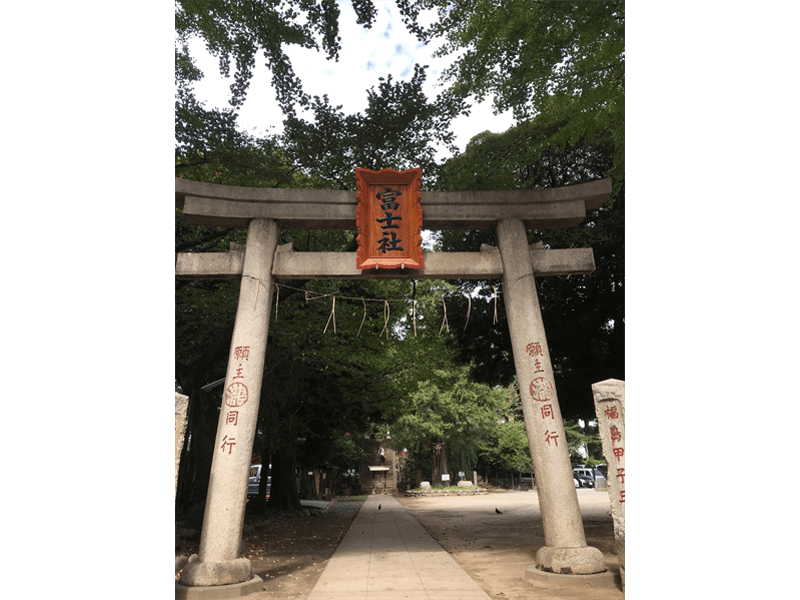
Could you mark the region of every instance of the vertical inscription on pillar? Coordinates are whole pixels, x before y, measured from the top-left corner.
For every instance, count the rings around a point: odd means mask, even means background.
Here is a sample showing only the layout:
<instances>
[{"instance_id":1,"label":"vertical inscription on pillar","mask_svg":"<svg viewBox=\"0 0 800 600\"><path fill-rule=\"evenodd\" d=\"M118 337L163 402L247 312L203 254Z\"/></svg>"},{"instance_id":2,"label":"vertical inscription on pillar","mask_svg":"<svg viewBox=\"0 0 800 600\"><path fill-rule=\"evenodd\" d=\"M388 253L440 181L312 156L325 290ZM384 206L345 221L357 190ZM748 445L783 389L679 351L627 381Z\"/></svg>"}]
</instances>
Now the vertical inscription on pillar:
<instances>
[{"instance_id":1,"label":"vertical inscription on pillar","mask_svg":"<svg viewBox=\"0 0 800 600\"><path fill-rule=\"evenodd\" d=\"M239 361L232 383L228 387L225 392L224 399L224 404L228 409L224 416L224 425L230 427L237 427L239 418L239 409L246 404L249 398L249 391L246 384L242 381L244 378L245 363L240 361L248 361L249 357L249 346L237 346L234 350L233 357L234 361ZM225 434L219 450L224 454L232 455L236 444L236 438Z\"/></svg>"},{"instance_id":2,"label":"vertical inscription on pillar","mask_svg":"<svg viewBox=\"0 0 800 600\"><path fill-rule=\"evenodd\" d=\"M553 448L557 448L560 435L553 403L555 399L555 389L553 383L544 376L534 377L529 386L529 391L533 400L540 403L540 417L543 422L556 421L552 423L548 423L548 427L555 427L556 429L546 429L542 435L546 444ZM542 343L537 340L526 345L525 350L526 354L533 358L534 373L545 373L542 363L544 356Z\"/></svg>"}]
</instances>

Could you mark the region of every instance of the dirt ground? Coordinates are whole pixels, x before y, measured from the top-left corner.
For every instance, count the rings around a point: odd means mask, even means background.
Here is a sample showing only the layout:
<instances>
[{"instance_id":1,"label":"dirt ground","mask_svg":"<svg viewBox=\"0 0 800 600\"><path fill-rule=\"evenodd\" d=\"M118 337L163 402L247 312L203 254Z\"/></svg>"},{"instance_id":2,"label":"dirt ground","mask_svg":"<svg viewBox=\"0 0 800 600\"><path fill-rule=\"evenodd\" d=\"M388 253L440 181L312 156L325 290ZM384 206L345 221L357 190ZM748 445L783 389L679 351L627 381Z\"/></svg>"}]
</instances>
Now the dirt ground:
<instances>
[{"instance_id":1,"label":"dirt ground","mask_svg":"<svg viewBox=\"0 0 800 600\"><path fill-rule=\"evenodd\" d=\"M589 600L624 600L624 595L620 588L548 592L532 589L524 578L526 568L531 565L536 551L544 542L536 492L499 491L480 496L397 498L468 574L493 598L552 600L582 599ZM264 580L265 591L246 596L253 600L304 600L308 596L363 503L363 498L338 498L326 513L315 516L284 516L268 523L246 516L244 536L254 573ZM611 570L619 568L613 550L613 527L607 494L587 489L578 491L588 543L601 549ZM188 556L198 552L199 539L181 540L179 555Z\"/></svg>"},{"instance_id":2,"label":"dirt ground","mask_svg":"<svg viewBox=\"0 0 800 600\"><path fill-rule=\"evenodd\" d=\"M399 502L407 509L490 597L545 600L624 600L624 594L619 587L575 590L547 591L532 588L525 579L525 571L534 561L535 553L545 543L536 491L495 491L482 496L397 498ZM578 495L588 544L598 548L603 552L609 570L620 569L614 550L613 524L607 492L596 492L591 489L580 489Z\"/></svg>"},{"instance_id":3,"label":"dirt ground","mask_svg":"<svg viewBox=\"0 0 800 600\"><path fill-rule=\"evenodd\" d=\"M314 516L281 514L268 522L246 513L244 539L249 551L243 555L250 559L253 573L264 581L264 591L248 595L249 600L305 600L321 575L330 558L347 531L364 501L363 498L337 498L327 512ZM199 551L199 536L180 541L176 556L189 556ZM184 523L178 522L175 529L180 530Z\"/></svg>"}]
</instances>

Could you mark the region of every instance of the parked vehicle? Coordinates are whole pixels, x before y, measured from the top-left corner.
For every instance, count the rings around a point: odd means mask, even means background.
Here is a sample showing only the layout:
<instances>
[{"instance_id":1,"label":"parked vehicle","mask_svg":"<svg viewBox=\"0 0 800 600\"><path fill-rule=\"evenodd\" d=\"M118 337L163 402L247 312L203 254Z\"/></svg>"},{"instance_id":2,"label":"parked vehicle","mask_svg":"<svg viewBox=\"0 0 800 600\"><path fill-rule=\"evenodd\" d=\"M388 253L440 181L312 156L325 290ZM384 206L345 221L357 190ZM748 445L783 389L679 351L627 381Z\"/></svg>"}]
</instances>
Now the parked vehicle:
<instances>
[{"instance_id":1,"label":"parked vehicle","mask_svg":"<svg viewBox=\"0 0 800 600\"><path fill-rule=\"evenodd\" d=\"M594 481L590 478L584 475L574 474L575 479L580 485L580 487L594 487Z\"/></svg>"},{"instance_id":2,"label":"parked vehicle","mask_svg":"<svg viewBox=\"0 0 800 600\"><path fill-rule=\"evenodd\" d=\"M533 481L529 475L522 475L520 478L520 483L529 483L536 482L534 478ZM579 480L574 478L574 482L575 488L577 488L581 487L581 482L580 484Z\"/></svg>"},{"instance_id":3,"label":"parked vehicle","mask_svg":"<svg viewBox=\"0 0 800 600\"><path fill-rule=\"evenodd\" d=\"M590 487L594 487L596 481L600 480L603 481L606 479L602 472L595 468L590 468L587 467L583 468L573 468L573 475L579 478L583 477L588 479L592 482Z\"/></svg>"},{"instance_id":4,"label":"parked vehicle","mask_svg":"<svg viewBox=\"0 0 800 600\"><path fill-rule=\"evenodd\" d=\"M261 463L256 465L251 465L248 487L248 496L253 497L258 495L258 491L261 479L262 467ZM271 476L267 475L266 493L266 497L269 498L271 490Z\"/></svg>"}]
</instances>

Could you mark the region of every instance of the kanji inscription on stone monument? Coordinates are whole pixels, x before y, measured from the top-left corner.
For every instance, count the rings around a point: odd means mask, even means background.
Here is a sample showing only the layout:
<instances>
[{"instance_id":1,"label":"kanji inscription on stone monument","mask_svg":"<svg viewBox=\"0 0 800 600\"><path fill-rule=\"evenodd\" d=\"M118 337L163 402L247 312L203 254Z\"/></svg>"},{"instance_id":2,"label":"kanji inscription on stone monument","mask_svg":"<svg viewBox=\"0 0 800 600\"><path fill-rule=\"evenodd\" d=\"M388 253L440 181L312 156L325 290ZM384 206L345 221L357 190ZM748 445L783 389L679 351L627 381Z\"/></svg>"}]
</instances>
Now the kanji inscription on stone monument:
<instances>
[{"instance_id":1,"label":"kanji inscription on stone monument","mask_svg":"<svg viewBox=\"0 0 800 600\"><path fill-rule=\"evenodd\" d=\"M625 584L625 434L625 381L609 379L591 385L593 394L600 438L608 466L608 480L612 514L623 589Z\"/></svg>"},{"instance_id":2,"label":"kanji inscription on stone monument","mask_svg":"<svg viewBox=\"0 0 800 600\"><path fill-rule=\"evenodd\" d=\"M422 216L420 184L421 178L421 169L412 169L404 171L389 169L374 171L356 168L357 194L356 222L358 233L357 241L358 245L356 265L358 269L381 268L409 268L420 269L424 267L421 245Z\"/></svg>"}]
</instances>

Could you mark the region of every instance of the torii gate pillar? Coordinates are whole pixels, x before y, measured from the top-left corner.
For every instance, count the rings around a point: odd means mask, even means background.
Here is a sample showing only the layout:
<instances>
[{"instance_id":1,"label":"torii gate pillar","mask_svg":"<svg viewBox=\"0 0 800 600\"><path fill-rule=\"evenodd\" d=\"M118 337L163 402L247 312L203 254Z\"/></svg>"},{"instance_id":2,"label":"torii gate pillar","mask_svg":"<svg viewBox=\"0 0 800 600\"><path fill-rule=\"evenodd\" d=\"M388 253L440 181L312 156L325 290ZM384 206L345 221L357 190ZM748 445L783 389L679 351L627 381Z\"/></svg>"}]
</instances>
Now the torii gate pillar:
<instances>
[{"instance_id":1,"label":"torii gate pillar","mask_svg":"<svg viewBox=\"0 0 800 600\"><path fill-rule=\"evenodd\" d=\"M498 222L496 230L503 268L503 293L524 417L535 472L546 545L537 551L535 567L540 570L560 574L592 574L604 572L607 568L601 550L587 546L577 494L573 485L572 468L561 414L554 383L554 378L536 286L525 226L522 220L511 219Z\"/></svg>"},{"instance_id":2,"label":"torii gate pillar","mask_svg":"<svg viewBox=\"0 0 800 600\"><path fill-rule=\"evenodd\" d=\"M262 580L251 573L251 562L246 558L239 558L252 447L256 429L271 306L273 261L280 233L278 225L272 219L254 219L249 222L240 291L226 375L224 396L216 438L198 558L186 564L180 579L180 586L214 586L252 582L256 591L261 589Z\"/></svg>"}]
</instances>

